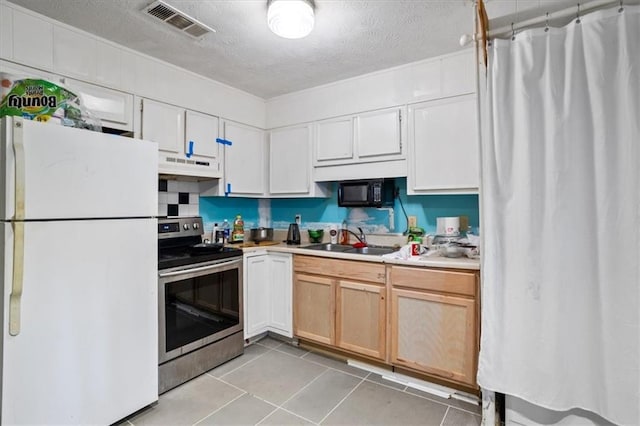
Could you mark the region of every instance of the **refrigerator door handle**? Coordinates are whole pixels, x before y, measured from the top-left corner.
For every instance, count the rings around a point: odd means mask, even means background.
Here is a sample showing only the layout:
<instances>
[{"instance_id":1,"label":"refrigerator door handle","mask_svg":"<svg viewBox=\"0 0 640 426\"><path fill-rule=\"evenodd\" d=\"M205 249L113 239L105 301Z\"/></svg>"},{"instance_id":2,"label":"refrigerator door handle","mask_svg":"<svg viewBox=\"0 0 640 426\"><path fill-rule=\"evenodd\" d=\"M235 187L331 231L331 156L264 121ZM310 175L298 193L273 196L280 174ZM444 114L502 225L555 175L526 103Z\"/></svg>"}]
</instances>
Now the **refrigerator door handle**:
<instances>
[{"instance_id":1,"label":"refrigerator door handle","mask_svg":"<svg viewBox=\"0 0 640 426\"><path fill-rule=\"evenodd\" d=\"M17 119L14 121L13 138L13 145L15 161L15 208L13 226L14 233L13 256L13 267L12 288L9 303L9 335L16 336L20 333L21 323L21 298L23 290L24 254L24 229L25 207L25 158L23 141L22 120Z\"/></svg>"},{"instance_id":2,"label":"refrigerator door handle","mask_svg":"<svg viewBox=\"0 0 640 426\"><path fill-rule=\"evenodd\" d=\"M9 334L16 337L20 332L21 322L20 324L21 311L21 299L23 288L24 244L24 222L13 222L14 236L13 272L12 287L9 303Z\"/></svg>"}]
</instances>

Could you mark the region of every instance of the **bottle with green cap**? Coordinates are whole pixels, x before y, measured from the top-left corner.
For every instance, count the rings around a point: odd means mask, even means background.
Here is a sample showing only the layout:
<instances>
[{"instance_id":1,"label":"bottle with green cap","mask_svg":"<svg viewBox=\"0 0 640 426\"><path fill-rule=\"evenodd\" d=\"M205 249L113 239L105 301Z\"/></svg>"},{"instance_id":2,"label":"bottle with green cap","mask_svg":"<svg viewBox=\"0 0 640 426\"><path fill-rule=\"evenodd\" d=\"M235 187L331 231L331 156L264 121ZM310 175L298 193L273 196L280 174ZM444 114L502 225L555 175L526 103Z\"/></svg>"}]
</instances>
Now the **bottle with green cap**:
<instances>
[{"instance_id":1,"label":"bottle with green cap","mask_svg":"<svg viewBox=\"0 0 640 426\"><path fill-rule=\"evenodd\" d=\"M240 214L238 214L234 221L233 229L231 237L231 243L238 243L243 242L244 238L244 222Z\"/></svg>"}]
</instances>

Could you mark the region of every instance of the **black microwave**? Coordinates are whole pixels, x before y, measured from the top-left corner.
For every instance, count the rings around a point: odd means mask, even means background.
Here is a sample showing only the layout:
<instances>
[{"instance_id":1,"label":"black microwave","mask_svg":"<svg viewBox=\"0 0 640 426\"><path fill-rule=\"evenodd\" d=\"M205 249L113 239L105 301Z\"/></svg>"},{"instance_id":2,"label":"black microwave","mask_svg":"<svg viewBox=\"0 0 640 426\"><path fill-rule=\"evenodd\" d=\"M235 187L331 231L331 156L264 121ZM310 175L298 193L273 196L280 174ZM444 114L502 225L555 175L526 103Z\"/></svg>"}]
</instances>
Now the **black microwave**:
<instances>
[{"instance_id":1,"label":"black microwave","mask_svg":"<svg viewBox=\"0 0 640 426\"><path fill-rule=\"evenodd\" d=\"M395 191L394 179L373 179L371 180L343 181L338 184L338 205L341 207L391 207L394 205Z\"/></svg>"}]
</instances>

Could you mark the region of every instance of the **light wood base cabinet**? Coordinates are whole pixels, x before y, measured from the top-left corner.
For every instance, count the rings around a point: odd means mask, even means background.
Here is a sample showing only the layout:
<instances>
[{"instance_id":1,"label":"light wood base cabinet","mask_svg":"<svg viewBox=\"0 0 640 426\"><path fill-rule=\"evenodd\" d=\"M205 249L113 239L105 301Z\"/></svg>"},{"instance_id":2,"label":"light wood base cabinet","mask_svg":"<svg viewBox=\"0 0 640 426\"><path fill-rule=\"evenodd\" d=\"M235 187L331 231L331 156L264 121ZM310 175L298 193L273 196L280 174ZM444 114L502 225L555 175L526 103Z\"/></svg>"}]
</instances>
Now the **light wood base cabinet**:
<instances>
[{"instance_id":1,"label":"light wood base cabinet","mask_svg":"<svg viewBox=\"0 0 640 426\"><path fill-rule=\"evenodd\" d=\"M334 344L335 338L334 332L335 328L335 300L334 296L335 290L335 283L332 279L301 273L296 273L294 281L294 335L321 343L328 344Z\"/></svg>"},{"instance_id":2,"label":"light wood base cabinet","mask_svg":"<svg viewBox=\"0 0 640 426\"><path fill-rule=\"evenodd\" d=\"M385 359L386 319L386 286L358 282L337 280L336 315L336 346L358 353L381 359Z\"/></svg>"},{"instance_id":3,"label":"light wood base cabinet","mask_svg":"<svg viewBox=\"0 0 640 426\"><path fill-rule=\"evenodd\" d=\"M390 329L391 351L390 357L393 364L442 377L446 379L476 387L476 376L478 345L478 309L476 297L477 277L476 273L468 273L392 266L390 272L391 284Z\"/></svg>"},{"instance_id":4,"label":"light wood base cabinet","mask_svg":"<svg viewBox=\"0 0 640 426\"><path fill-rule=\"evenodd\" d=\"M392 265L294 255L294 336L327 346L340 353L358 355L402 369L410 374L424 375L437 382L477 392L476 374L479 345L479 272L471 271Z\"/></svg>"},{"instance_id":5,"label":"light wood base cabinet","mask_svg":"<svg viewBox=\"0 0 640 426\"><path fill-rule=\"evenodd\" d=\"M307 256L294 256L294 336L341 348L359 354L379 359L386 359L386 302L385 265L365 262L338 260Z\"/></svg>"}]
</instances>

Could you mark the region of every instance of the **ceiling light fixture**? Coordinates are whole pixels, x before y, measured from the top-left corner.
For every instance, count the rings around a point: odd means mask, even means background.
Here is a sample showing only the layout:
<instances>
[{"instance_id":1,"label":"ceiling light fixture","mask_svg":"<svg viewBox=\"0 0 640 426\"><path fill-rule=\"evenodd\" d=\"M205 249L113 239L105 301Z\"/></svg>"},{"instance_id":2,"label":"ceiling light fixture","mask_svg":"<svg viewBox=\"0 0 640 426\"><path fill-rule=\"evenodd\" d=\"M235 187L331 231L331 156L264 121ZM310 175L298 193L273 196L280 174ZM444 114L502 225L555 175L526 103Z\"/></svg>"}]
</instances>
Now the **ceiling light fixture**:
<instances>
[{"instance_id":1,"label":"ceiling light fixture","mask_svg":"<svg viewBox=\"0 0 640 426\"><path fill-rule=\"evenodd\" d=\"M267 19L268 25L272 32L284 38L293 39L297 39L307 36L312 30L314 26L314 5L312 0L269 0L268 4Z\"/></svg>"}]
</instances>

